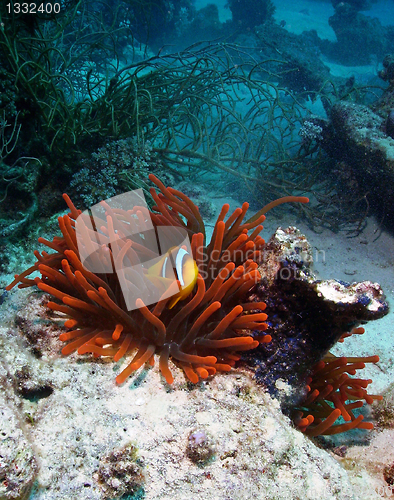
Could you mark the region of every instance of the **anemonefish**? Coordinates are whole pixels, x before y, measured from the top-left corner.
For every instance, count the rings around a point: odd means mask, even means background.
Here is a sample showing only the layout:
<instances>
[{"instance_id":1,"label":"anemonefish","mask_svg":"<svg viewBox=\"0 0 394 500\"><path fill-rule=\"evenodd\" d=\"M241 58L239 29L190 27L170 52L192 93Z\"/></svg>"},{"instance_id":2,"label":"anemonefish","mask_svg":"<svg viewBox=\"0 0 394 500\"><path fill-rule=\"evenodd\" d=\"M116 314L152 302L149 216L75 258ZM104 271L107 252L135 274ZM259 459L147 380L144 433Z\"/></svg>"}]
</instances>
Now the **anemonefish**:
<instances>
[{"instance_id":1,"label":"anemonefish","mask_svg":"<svg viewBox=\"0 0 394 500\"><path fill-rule=\"evenodd\" d=\"M169 309L173 308L179 301L187 298L192 291L197 281L198 273L198 268L196 263L193 258L187 250L185 246L180 247L175 247L170 249L165 256L156 263L147 269L146 276L151 282L160 287L164 286L166 290L173 281L173 275L180 282L180 290L170 301L168 305Z\"/></svg>"}]
</instances>

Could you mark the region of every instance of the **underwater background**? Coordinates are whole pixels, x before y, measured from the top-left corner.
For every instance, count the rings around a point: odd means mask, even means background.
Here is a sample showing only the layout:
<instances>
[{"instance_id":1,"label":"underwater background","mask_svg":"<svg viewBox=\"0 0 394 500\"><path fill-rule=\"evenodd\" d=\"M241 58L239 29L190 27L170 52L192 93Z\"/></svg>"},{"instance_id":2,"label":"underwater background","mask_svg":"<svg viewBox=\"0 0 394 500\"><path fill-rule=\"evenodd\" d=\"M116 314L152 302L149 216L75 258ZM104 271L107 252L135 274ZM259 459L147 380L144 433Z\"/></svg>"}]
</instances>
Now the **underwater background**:
<instances>
[{"instance_id":1,"label":"underwater background","mask_svg":"<svg viewBox=\"0 0 394 500\"><path fill-rule=\"evenodd\" d=\"M67 0L27 3L11 1L0 5L0 500L17 499L200 499L392 498L394 483L394 340L393 336L394 258L394 4L393 0L300 0L227 0L213 2L186 0ZM155 320L147 307L136 322L136 333L128 333L120 312L110 308L93 275L84 280L70 253L75 248L74 229L78 211L140 188L157 225L186 226L196 264L199 246L210 257L247 233L255 265L234 259L234 266L243 266L246 285L228 298L230 287L214 296L222 303L223 318L191 307L180 317L197 295L201 281L159 314L174 343L200 328L200 350L180 354L173 345L164 357L162 344L145 346ZM247 312L235 320L236 341L225 331L220 339L214 328L240 304ZM280 197L297 197L268 211L261 231L266 247L254 232L253 216ZM126 311L117 294L119 285L100 275ZM228 219L220 248L218 223ZM248 202L248 213L233 212ZM63 342L83 340L74 349ZM253 288L248 282L258 273L259 281ZM166 192L151 174L172 189ZM129 374L119 385L121 369ZM104 338L94 344L99 328ZM204 241L191 237L206 232ZM118 318L112 326L108 311ZM227 203L229 216L220 217ZM144 342L132 344L138 335Z\"/></svg>"}]
</instances>

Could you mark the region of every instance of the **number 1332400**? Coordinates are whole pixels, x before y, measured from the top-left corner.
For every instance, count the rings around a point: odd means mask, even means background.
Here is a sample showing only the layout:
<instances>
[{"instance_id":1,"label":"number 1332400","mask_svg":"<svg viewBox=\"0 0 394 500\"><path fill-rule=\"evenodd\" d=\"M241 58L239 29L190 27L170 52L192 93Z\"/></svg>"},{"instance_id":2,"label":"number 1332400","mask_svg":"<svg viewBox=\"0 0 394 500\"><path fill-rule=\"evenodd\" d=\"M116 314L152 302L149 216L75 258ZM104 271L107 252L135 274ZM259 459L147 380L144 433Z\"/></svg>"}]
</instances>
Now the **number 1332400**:
<instances>
[{"instance_id":1,"label":"number 1332400","mask_svg":"<svg viewBox=\"0 0 394 500\"><path fill-rule=\"evenodd\" d=\"M50 14L55 13L53 14L58 14L61 9L61 3L52 3L46 2L48 3L8 3L7 6L8 13L12 13L17 14L21 13L24 14L33 14L37 13Z\"/></svg>"}]
</instances>

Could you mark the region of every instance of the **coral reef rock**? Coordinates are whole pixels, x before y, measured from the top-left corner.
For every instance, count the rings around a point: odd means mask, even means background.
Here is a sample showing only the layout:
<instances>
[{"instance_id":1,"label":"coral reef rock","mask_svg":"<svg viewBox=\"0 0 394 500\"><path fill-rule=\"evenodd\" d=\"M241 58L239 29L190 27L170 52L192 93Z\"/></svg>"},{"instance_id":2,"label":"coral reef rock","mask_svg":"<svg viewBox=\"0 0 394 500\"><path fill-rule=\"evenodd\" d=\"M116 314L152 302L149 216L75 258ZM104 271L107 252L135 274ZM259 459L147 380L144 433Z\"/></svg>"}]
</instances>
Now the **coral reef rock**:
<instances>
[{"instance_id":1,"label":"coral reef rock","mask_svg":"<svg viewBox=\"0 0 394 500\"><path fill-rule=\"evenodd\" d=\"M322 120L323 137L322 146L331 157L350 166L359 186L360 193L367 193L367 199L374 209L378 217L382 219L384 214L384 223L393 228L394 208L394 139L390 136L391 130L390 112L393 106L393 93L388 92L386 96L374 106L373 110L366 106L349 102L341 101L333 105L330 111L330 121L329 125Z\"/></svg>"},{"instance_id":2,"label":"coral reef rock","mask_svg":"<svg viewBox=\"0 0 394 500\"><path fill-rule=\"evenodd\" d=\"M358 283L349 283L332 279L328 280L319 280L312 270L313 256L312 250L305 236L296 227L279 228L267 243L264 249L262 262L259 268L262 279L250 296L250 300L267 302L268 327L265 333L272 335L272 341L245 354L245 358L256 368L256 378L275 394L279 378L294 387L302 388L305 384L305 380L313 367L339 339L342 335L362 322L382 318L388 311L388 305L380 285L369 281Z\"/></svg>"},{"instance_id":3,"label":"coral reef rock","mask_svg":"<svg viewBox=\"0 0 394 500\"><path fill-rule=\"evenodd\" d=\"M0 382L2 387L0 391L0 500L23 500L27 497L32 487L36 474L36 462L32 447L29 441L19 414L12 400L4 389L7 384L7 376L5 368L0 363Z\"/></svg>"}]
</instances>

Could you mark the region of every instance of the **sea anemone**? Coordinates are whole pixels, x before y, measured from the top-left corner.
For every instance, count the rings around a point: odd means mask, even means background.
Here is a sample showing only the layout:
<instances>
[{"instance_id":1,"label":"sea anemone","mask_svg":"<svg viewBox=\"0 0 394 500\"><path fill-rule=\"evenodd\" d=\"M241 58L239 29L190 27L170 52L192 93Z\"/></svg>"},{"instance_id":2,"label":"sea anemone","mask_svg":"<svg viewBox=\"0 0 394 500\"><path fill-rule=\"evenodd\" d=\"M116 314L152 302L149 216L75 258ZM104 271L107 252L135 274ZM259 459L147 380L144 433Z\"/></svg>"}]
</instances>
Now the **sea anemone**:
<instances>
[{"instance_id":1,"label":"sea anemone","mask_svg":"<svg viewBox=\"0 0 394 500\"><path fill-rule=\"evenodd\" d=\"M38 262L15 278L7 288L36 286L57 299L47 304L50 309L65 317L65 327L70 330L61 334L59 339L68 343L62 350L64 356L77 350L78 354L93 353L94 357L111 356L116 361L133 352L134 356L115 380L120 384L146 362L153 366L155 354L159 355L159 369L170 385L173 381L169 360L182 368L187 378L194 383L220 371L229 371L240 358L240 354L272 339L263 333L266 328L265 302L248 302L245 296L260 278L258 263L264 243L260 235L265 212L284 202L308 202L305 197L285 197L270 203L249 220L244 220L249 205L245 203L228 217L229 205L224 205L217 219L210 243L205 243L205 228L198 209L186 195L174 189L165 187L153 174L149 178L160 190L150 189L156 205L151 212L145 205L133 206L126 210L101 201L102 217L77 210L67 195L63 195L71 213L58 218L62 237L55 236L51 242L39 237L39 242L52 249L56 253L34 252ZM161 228L171 228L183 242L185 233L189 238L193 263L188 265L187 272L195 277L185 285L178 272L170 284L166 275L158 275L156 266L144 265L152 256L146 241L149 226L157 233ZM143 301L159 290L163 293L155 303ZM89 259L100 272L94 272L85 264ZM168 244L168 258L173 259L174 247ZM177 241L176 252L181 248L184 256L188 250ZM37 270L42 275L33 279L27 277ZM132 300L123 292L130 289Z\"/></svg>"},{"instance_id":2,"label":"sea anemone","mask_svg":"<svg viewBox=\"0 0 394 500\"><path fill-rule=\"evenodd\" d=\"M311 375L307 380L307 394L306 398L294 414L294 419L298 428L309 436L326 435L331 435L344 432L356 428L369 430L373 428L372 422L363 422L363 415L354 416L353 410L362 407L364 403L371 404L375 400L383 400L382 396L368 394L366 388L373 380L349 377L365 367L365 363L375 363L379 361L379 356L359 357L338 357L329 352L315 366ZM339 342L352 335L359 335L364 333L364 328L358 327L343 335ZM345 423L337 423L340 416Z\"/></svg>"}]
</instances>

